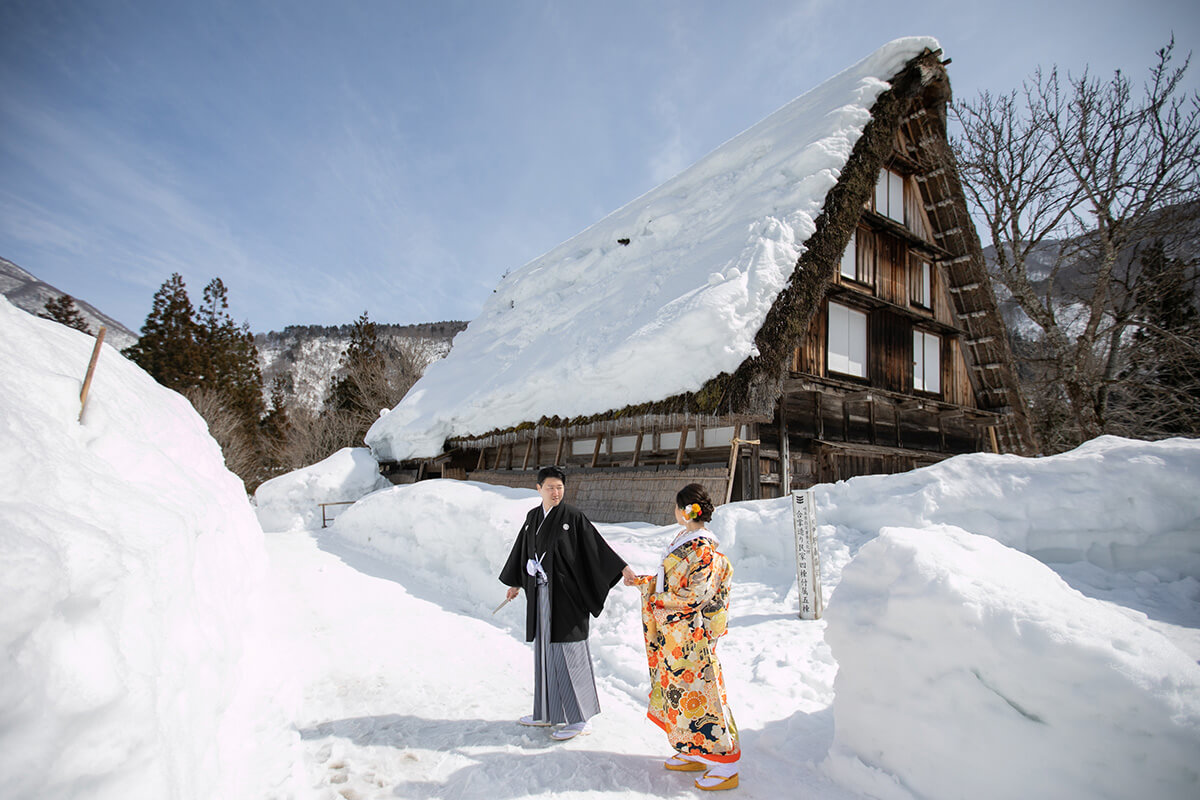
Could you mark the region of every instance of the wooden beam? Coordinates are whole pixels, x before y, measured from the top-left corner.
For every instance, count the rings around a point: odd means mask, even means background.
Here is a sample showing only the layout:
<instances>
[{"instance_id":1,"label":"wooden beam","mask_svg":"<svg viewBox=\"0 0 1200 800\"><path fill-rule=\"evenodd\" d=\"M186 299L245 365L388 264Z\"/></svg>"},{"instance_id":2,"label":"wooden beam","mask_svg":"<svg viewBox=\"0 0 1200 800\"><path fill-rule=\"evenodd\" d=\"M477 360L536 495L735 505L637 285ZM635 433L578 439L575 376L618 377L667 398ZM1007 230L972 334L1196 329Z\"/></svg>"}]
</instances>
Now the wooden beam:
<instances>
[{"instance_id":1,"label":"wooden beam","mask_svg":"<svg viewBox=\"0 0 1200 800\"><path fill-rule=\"evenodd\" d=\"M594 449L591 464L592 469L598 467L598 460L602 443L603 442L604 434L597 434Z\"/></svg>"},{"instance_id":2,"label":"wooden beam","mask_svg":"<svg viewBox=\"0 0 1200 800\"><path fill-rule=\"evenodd\" d=\"M876 445L876 404L873 402L868 402L869 432L869 440L872 445Z\"/></svg>"},{"instance_id":3,"label":"wooden beam","mask_svg":"<svg viewBox=\"0 0 1200 800\"><path fill-rule=\"evenodd\" d=\"M554 462L554 465L561 465L565 439L565 430L560 430L559 440L557 445Z\"/></svg>"},{"instance_id":4,"label":"wooden beam","mask_svg":"<svg viewBox=\"0 0 1200 800\"><path fill-rule=\"evenodd\" d=\"M640 461L640 454L643 442L644 434L644 429L640 429L638 433L636 441L632 464L632 466L637 467Z\"/></svg>"},{"instance_id":5,"label":"wooden beam","mask_svg":"<svg viewBox=\"0 0 1200 800\"><path fill-rule=\"evenodd\" d=\"M681 429L679 446L677 452L675 463L677 467L682 467L686 446L687 435L689 428L689 426L686 422Z\"/></svg>"},{"instance_id":6,"label":"wooden beam","mask_svg":"<svg viewBox=\"0 0 1200 800\"><path fill-rule=\"evenodd\" d=\"M758 443L760 439L757 425L751 425L751 435L753 438L751 448L751 474L753 499L757 500L762 498L761 469L761 449Z\"/></svg>"},{"instance_id":7,"label":"wooden beam","mask_svg":"<svg viewBox=\"0 0 1200 800\"><path fill-rule=\"evenodd\" d=\"M727 485L724 503L729 503L731 499L739 453L741 425L736 423L733 427L733 436L731 440Z\"/></svg>"},{"instance_id":8,"label":"wooden beam","mask_svg":"<svg viewBox=\"0 0 1200 800\"><path fill-rule=\"evenodd\" d=\"M814 391L814 406L816 437L818 439L824 439L823 401L824 392L819 391Z\"/></svg>"},{"instance_id":9,"label":"wooden beam","mask_svg":"<svg viewBox=\"0 0 1200 800\"><path fill-rule=\"evenodd\" d=\"M525 451L522 463L522 470L527 470L529 466L529 462L534 442L533 437L527 441L527 445Z\"/></svg>"},{"instance_id":10,"label":"wooden beam","mask_svg":"<svg viewBox=\"0 0 1200 800\"><path fill-rule=\"evenodd\" d=\"M900 406L901 405L897 404L893 406L893 416L895 428L895 442L898 449L903 447L901 431Z\"/></svg>"},{"instance_id":11,"label":"wooden beam","mask_svg":"<svg viewBox=\"0 0 1200 800\"><path fill-rule=\"evenodd\" d=\"M843 441L849 441L849 432L850 420L849 405L848 401L843 396L842 401L843 425Z\"/></svg>"},{"instance_id":12,"label":"wooden beam","mask_svg":"<svg viewBox=\"0 0 1200 800\"><path fill-rule=\"evenodd\" d=\"M486 447L481 447L478 462L476 466L476 471L485 469L486 465Z\"/></svg>"},{"instance_id":13,"label":"wooden beam","mask_svg":"<svg viewBox=\"0 0 1200 800\"><path fill-rule=\"evenodd\" d=\"M780 479L781 489L784 496L788 495L791 490L790 459L790 445L786 415L786 406L782 394L778 404L780 448Z\"/></svg>"}]
</instances>

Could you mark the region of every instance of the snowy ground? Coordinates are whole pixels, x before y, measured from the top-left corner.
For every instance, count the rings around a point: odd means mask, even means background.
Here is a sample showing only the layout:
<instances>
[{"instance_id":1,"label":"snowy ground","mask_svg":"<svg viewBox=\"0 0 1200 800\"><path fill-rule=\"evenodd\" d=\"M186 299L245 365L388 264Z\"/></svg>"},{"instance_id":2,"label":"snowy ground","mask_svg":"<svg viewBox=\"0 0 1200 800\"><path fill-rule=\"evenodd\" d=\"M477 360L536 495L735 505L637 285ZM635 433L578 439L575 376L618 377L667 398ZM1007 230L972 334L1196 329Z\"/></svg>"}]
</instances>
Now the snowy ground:
<instances>
[{"instance_id":1,"label":"snowy ground","mask_svg":"<svg viewBox=\"0 0 1200 800\"><path fill-rule=\"evenodd\" d=\"M544 731L520 727L513 720L531 710L532 653L514 631L521 612L512 605L499 612L510 617L502 627L490 620L445 609L435 587L407 590L405 571L350 547L331 531L295 531L268 534L268 550L280 576L286 580L285 603L295 610L295 635L305 643L306 687L299 725L311 798L355 798L690 797L698 793L687 776L661 769L669 749L661 732L645 719L645 690L612 664L640 659L631 594L605 612L592 639L603 712L594 722L594 734L566 743L552 743ZM799 622L791 605L773 587L739 584L738 608L742 610L721 646L731 687L757 685L753 693L745 691L734 709L743 732L745 782L739 797L774 798L792 796L800 785L812 796L853 799L859 795L835 787L817 768L832 738L833 659L821 640L822 622ZM603 526L610 540L627 542L646 536L646 530ZM784 638L796 640L784 653L768 645ZM623 642L612 642L614 630L623 631ZM502 587L496 582L493 592L499 602Z\"/></svg>"}]
</instances>

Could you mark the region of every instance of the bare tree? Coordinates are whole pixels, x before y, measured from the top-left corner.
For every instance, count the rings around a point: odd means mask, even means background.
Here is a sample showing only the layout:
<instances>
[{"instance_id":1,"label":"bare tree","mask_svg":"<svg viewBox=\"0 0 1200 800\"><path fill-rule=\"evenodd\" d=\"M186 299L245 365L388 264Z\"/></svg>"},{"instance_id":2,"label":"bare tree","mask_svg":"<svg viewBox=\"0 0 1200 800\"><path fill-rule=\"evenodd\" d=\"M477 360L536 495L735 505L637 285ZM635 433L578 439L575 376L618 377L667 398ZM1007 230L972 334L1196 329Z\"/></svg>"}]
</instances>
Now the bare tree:
<instances>
[{"instance_id":1,"label":"bare tree","mask_svg":"<svg viewBox=\"0 0 1200 800\"><path fill-rule=\"evenodd\" d=\"M1025 371L1037 384L1029 394L1043 402L1043 411L1058 408L1061 444L1068 446L1108 431L1111 391L1133 375L1127 368L1132 331L1145 324L1149 294L1136 250L1150 241L1161 242L1171 258L1193 259L1185 246L1195 242L1194 214L1174 213L1200 199L1200 94L1179 89L1190 59L1172 67L1174 40L1161 49L1140 94L1119 70L1108 82L1084 75L1062 81L1056 68L1045 74L1039 69L1021 91L998 97L985 93L954 108L963 133L955 142L964 184L984 221L997 257L993 276L1040 332L1036 355ZM1053 255L1048 265L1038 259L1047 252Z\"/></svg>"},{"instance_id":2,"label":"bare tree","mask_svg":"<svg viewBox=\"0 0 1200 800\"><path fill-rule=\"evenodd\" d=\"M242 479L248 491L252 491L262 480L260 454L257 446L255 432L248 423L244 415L227 395L216 389L201 387L192 387L185 390L184 394L207 424L211 435L221 448L227 468Z\"/></svg>"}]
</instances>

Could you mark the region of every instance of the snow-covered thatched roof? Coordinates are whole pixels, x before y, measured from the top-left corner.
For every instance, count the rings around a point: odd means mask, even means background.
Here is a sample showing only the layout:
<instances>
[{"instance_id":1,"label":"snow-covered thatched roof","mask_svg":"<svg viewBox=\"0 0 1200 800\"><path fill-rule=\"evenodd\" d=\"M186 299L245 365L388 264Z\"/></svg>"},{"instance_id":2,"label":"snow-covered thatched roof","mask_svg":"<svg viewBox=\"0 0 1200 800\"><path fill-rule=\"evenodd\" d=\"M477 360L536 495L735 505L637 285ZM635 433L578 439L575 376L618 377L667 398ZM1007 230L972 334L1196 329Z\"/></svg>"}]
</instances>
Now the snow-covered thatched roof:
<instances>
[{"instance_id":1,"label":"snow-covered thatched roof","mask_svg":"<svg viewBox=\"0 0 1200 800\"><path fill-rule=\"evenodd\" d=\"M824 206L889 81L915 57L940 47L932 37L911 37L889 43L854 66L826 81L707 155L694 165L503 279L477 318L456 338L448 357L432 365L399 405L376 422L365 438L379 460L399 460L437 456L448 438L479 435L548 417L578 418L696 391L717 375L732 372L756 353L755 338L777 297L787 285Z\"/></svg>"}]
</instances>

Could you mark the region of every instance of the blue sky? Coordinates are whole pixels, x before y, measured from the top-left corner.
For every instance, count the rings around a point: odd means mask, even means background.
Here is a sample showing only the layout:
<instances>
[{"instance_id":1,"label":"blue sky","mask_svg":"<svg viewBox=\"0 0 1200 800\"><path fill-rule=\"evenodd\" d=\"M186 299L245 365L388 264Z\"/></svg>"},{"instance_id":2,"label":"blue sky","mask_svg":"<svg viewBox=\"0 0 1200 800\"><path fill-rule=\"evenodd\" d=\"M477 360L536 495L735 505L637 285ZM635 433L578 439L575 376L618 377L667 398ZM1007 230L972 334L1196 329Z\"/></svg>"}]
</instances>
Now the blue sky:
<instances>
[{"instance_id":1,"label":"blue sky","mask_svg":"<svg viewBox=\"0 0 1200 800\"><path fill-rule=\"evenodd\" d=\"M175 271L183 274L195 302L209 279L219 275L230 288L232 314L258 332L296 324L341 324L368 310L373 320L400 323L472 318L501 277L629 202L800 94L896 37L934 35L943 45L957 98L1014 88L1039 65L1106 74L1119 67L1140 78L1173 31L1180 51L1200 50L1200 10L1188 0L898 3L851 0L464 1L334 0L0 0L0 255L139 330L158 287ZM1200 63L1190 69L1189 87L1200 85Z\"/></svg>"}]
</instances>

